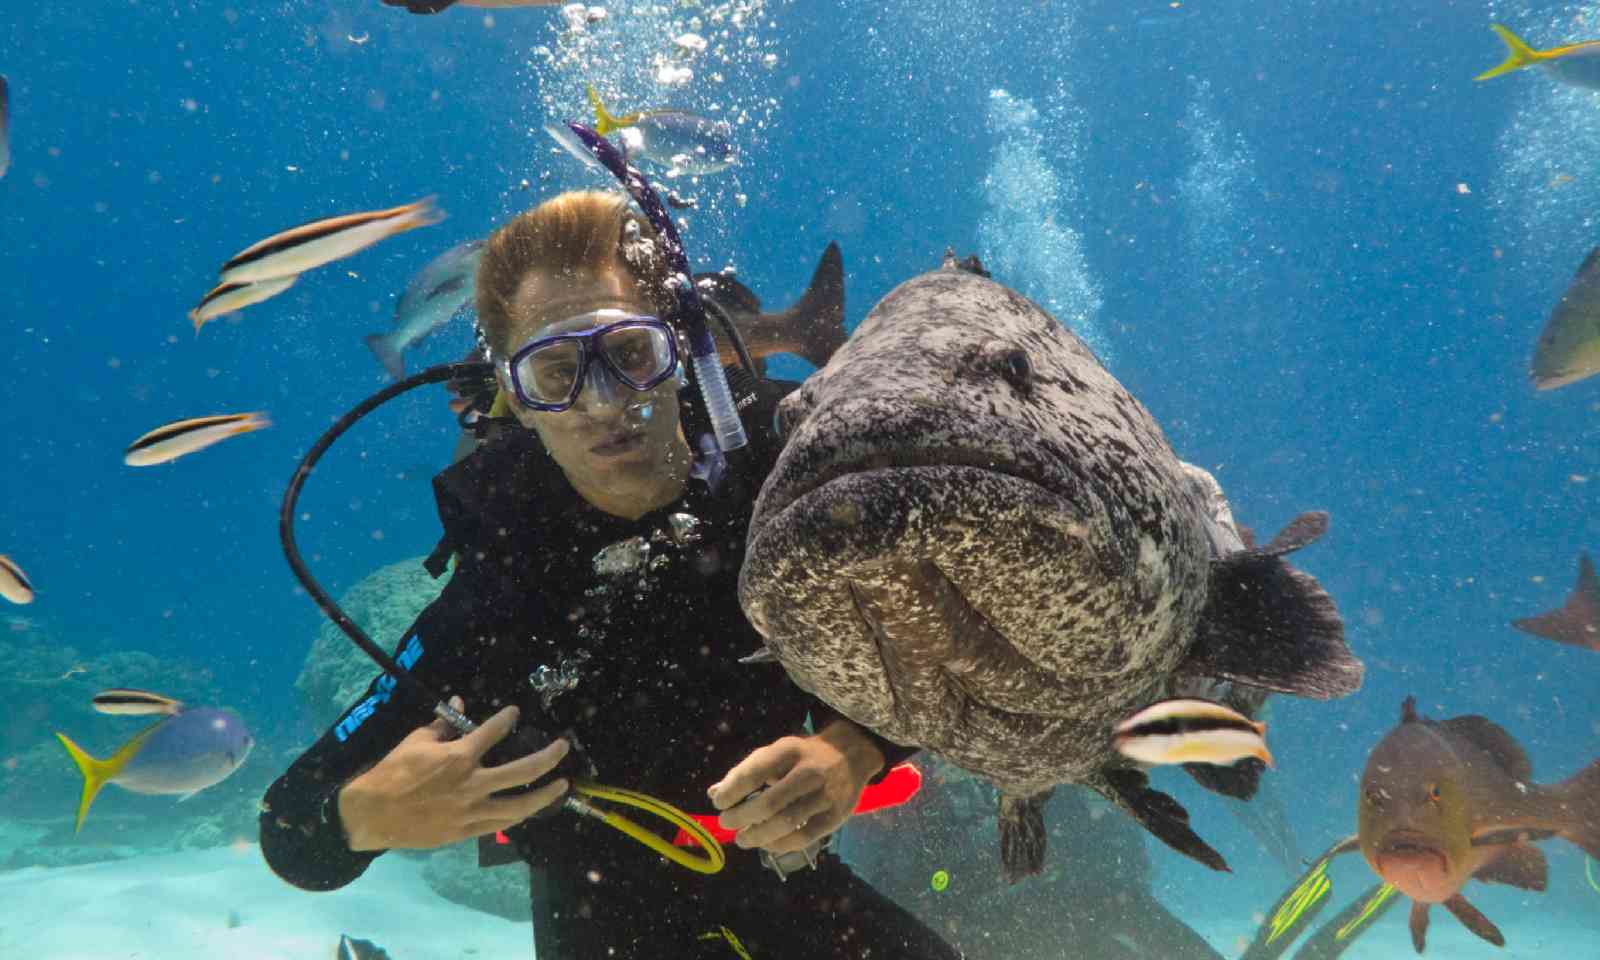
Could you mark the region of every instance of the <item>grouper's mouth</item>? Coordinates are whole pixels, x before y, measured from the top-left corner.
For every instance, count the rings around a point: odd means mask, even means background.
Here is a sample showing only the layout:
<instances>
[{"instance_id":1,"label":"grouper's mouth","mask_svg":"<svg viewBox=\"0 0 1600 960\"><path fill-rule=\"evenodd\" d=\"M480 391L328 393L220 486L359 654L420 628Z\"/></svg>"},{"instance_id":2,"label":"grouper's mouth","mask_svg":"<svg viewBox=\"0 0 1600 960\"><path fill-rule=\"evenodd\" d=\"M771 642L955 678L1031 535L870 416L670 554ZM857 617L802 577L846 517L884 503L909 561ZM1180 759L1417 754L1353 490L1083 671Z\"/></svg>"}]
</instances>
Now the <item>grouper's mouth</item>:
<instances>
[{"instance_id":1,"label":"grouper's mouth","mask_svg":"<svg viewBox=\"0 0 1600 960\"><path fill-rule=\"evenodd\" d=\"M949 412L916 407L872 418L863 430L851 431L838 423L829 426L851 439L830 445L797 437L802 450L786 450L773 479L763 491L753 528L780 515L792 504L842 478L878 471L958 469L977 470L1038 486L1045 494L1070 498L1074 491L1062 488L1064 479L1075 488L1072 461L1055 451L1037 434L1004 420L985 422L980 418L958 423L945 419ZM921 444L904 442L908 435L930 440Z\"/></svg>"},{"instance_id":2,"label":"grouper's mouth","mask_svg":"<svg viewBox=\"0 0 1600 960\"><path fill-rule=\"evenodd\" d=\"M1398 830L1387 834L1375 852L1376 869L1382 878L1415 901L1435 903L1449 899L1455 892L1449 885L1450 868L1449 857L1430 837L1418 831Z\"/></svg>"}]
</instances>

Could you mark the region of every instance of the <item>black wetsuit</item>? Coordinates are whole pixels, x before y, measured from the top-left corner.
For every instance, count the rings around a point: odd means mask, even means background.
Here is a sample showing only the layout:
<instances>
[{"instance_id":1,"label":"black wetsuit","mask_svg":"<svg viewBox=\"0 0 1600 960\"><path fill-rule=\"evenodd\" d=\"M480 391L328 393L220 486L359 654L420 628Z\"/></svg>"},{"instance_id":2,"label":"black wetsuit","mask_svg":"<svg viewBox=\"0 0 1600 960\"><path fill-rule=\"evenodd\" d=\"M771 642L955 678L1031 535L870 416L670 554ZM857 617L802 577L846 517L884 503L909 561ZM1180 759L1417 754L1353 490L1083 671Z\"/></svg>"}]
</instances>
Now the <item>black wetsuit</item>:
<instances>
[{"instance_id":1,"label":"black wetsuit","mask_svg":"<svg viewBox=\"0 0 1600 960\"><path fill-rule=\"evenodd\" d=\"M755 447L752 476L730 476L717 496L692 479L683 498L632 522L596 510L578 495L530 431L510 430L434 480L439 510L457 567L445 589L396 648L397 660L443 695L459 694L479 722L509 703L520 705L523 729L574 730L598 770L598 782L644 792L692 813L713 812L704 791L755 748L803 730L808 711L818 730L837 715L793 686L779 665L738 663L762 644L738 605L736 585L756 483L770 465L776 445L765 429L780 391L766 383L745 415ZM783 880L760 864L756 853L727 844L727 867L712 877L690 872L596 821L557 811L509 830L516 854L534 867L533 915L539 960L741 956L735 939L754 960L848 958L955 958L959 954L908 913L874 891L831 855ZM275 873L305 889L332 890L357 878L376 855L349 851L338 818L335 791L431 718L429 705L383 678L267 791L261 823L262 851ZM541 669L577 682L543 704L529 677ZM488 754L485 764L500 764L543 744L511 736ZM892 765L910 752L875 736Z\"/></svg>"}]
</instances>

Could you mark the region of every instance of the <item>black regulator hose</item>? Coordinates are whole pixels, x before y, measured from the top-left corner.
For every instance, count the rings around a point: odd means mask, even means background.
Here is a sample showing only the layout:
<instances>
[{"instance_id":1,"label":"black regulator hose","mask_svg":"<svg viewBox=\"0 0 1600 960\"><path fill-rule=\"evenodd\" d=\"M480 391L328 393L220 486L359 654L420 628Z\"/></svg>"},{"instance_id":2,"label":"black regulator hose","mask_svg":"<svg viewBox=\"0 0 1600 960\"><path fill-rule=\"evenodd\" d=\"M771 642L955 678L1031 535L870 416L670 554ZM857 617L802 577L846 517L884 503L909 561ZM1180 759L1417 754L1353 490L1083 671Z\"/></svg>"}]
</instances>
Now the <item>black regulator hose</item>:
<instances>
[{"instance_id":1,"label":"black regulator hose","mask_svg":"<svg viewBox=\"0 0 1600 960\"><path fill-rule=\"evenodd\" d=\"M328 448L353 425L382 404L417 387L462 377L492 374L493 366L485 361L442 364L429 368L388 386L369 397L342 416L316 441L297 467L286 489L280 510L279 524L280 538L289 566L311 598L328 618L336 625L391 678L408 688L425 702L433 702L433 713L464 734L476 729L476 724L451 706L425 683L401 667L358 626L321 586L309 571L296 545L294 531L297 501L305 481Z\"/></svg>"}]
</instances>

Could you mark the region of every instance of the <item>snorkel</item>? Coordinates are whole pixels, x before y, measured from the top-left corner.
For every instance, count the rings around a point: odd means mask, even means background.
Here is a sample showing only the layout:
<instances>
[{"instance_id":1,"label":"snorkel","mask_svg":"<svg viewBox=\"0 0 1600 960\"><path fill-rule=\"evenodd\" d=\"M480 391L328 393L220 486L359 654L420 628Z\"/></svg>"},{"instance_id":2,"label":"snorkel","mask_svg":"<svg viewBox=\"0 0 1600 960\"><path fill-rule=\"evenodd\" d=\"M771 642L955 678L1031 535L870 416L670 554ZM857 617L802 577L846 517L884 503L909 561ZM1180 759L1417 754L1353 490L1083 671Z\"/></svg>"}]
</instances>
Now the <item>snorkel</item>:
<instances>
[{"instance_id":1,"label":"snorkel","mask_svg":"<svg viewBox=\"0 0 1600 960\"><path fill-rule=\"evenodd\" d=\"M606 170L622 185L656 231L670 272L675 305L672 315L664 318L687 339L690 354L689 373L698 390L714 438L701 438L697 445L702 461L699 473L715 488L715 479L722 474L727 452L743 448L749 443L719 357L717 346L707 322L707 312L692 277L682 241L659 196L639 170L628 164L622 152L592 129L569 120L563 125L547 124L544 129L562 147L589 166Z\"/></svg>"}]
</instances>

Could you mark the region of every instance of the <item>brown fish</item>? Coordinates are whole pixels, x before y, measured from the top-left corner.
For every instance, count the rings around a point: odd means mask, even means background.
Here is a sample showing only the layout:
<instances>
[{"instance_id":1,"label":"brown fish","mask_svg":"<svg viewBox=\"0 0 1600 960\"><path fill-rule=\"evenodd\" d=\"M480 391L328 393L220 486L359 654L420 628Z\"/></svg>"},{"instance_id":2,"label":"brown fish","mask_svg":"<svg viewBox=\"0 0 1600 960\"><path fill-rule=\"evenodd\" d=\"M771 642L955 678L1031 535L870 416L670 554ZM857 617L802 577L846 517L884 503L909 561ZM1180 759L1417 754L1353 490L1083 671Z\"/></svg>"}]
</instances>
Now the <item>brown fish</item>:
<instances>
[{"instance_id":1,"label":"brown fish","mask_svg":"<svg viewBox=\"0 0 1600 960\"><path fill-rule=\"evenodd\" d=\"M1587 553L1580 555L1577 583L1563 607L1537 616L1515 620L1512 626L1525 632L1548 639L1600 652L1600 580Z\"/></svg>"},{"instance_id":2,"label":"brown fish","mask_svg":"<svg viewBox=\"0 0 1600 960\"><path fill-rule=\"evenodd\" d=\"M776 353L796 353L820 369L847 338L844 326L844 281L842 255L837 244L829 242L804 295L788 309L775 313L763 313L760 299L742 283L725 273L700 274L694 278L711 317L723 364L739 363L737 354L718 317L719 311L733 321L753 359L759 360Z\"/></svg>"},{"instance_id":3,"label":"brown fish","mask_svg":"<svg viewBox=\"0 0 1600 960\"><path fill-rule=\"evenodd\" d=\"M1413 900L1409 924L1416 951L1423 952L1430 905L1441 904L1477 936L1497 945L1505 944L1499 929L1461 896L1467 879L1506 884L1530 891L1544 891L1547 877L1546 857L1532 842L1557 836L1600 858L1600 761L1594 762L1567 780L1550 786L1534 783L1529 759L1511 734L1482 716L1466 715L1435 722L1417 714L1413 697L1403 702L1400 724L1373 749L1361 779L1357 835L1341 843L1334 852L1359 849L1370 866L1385 881Z\"/></svg>"}]
</instances>

